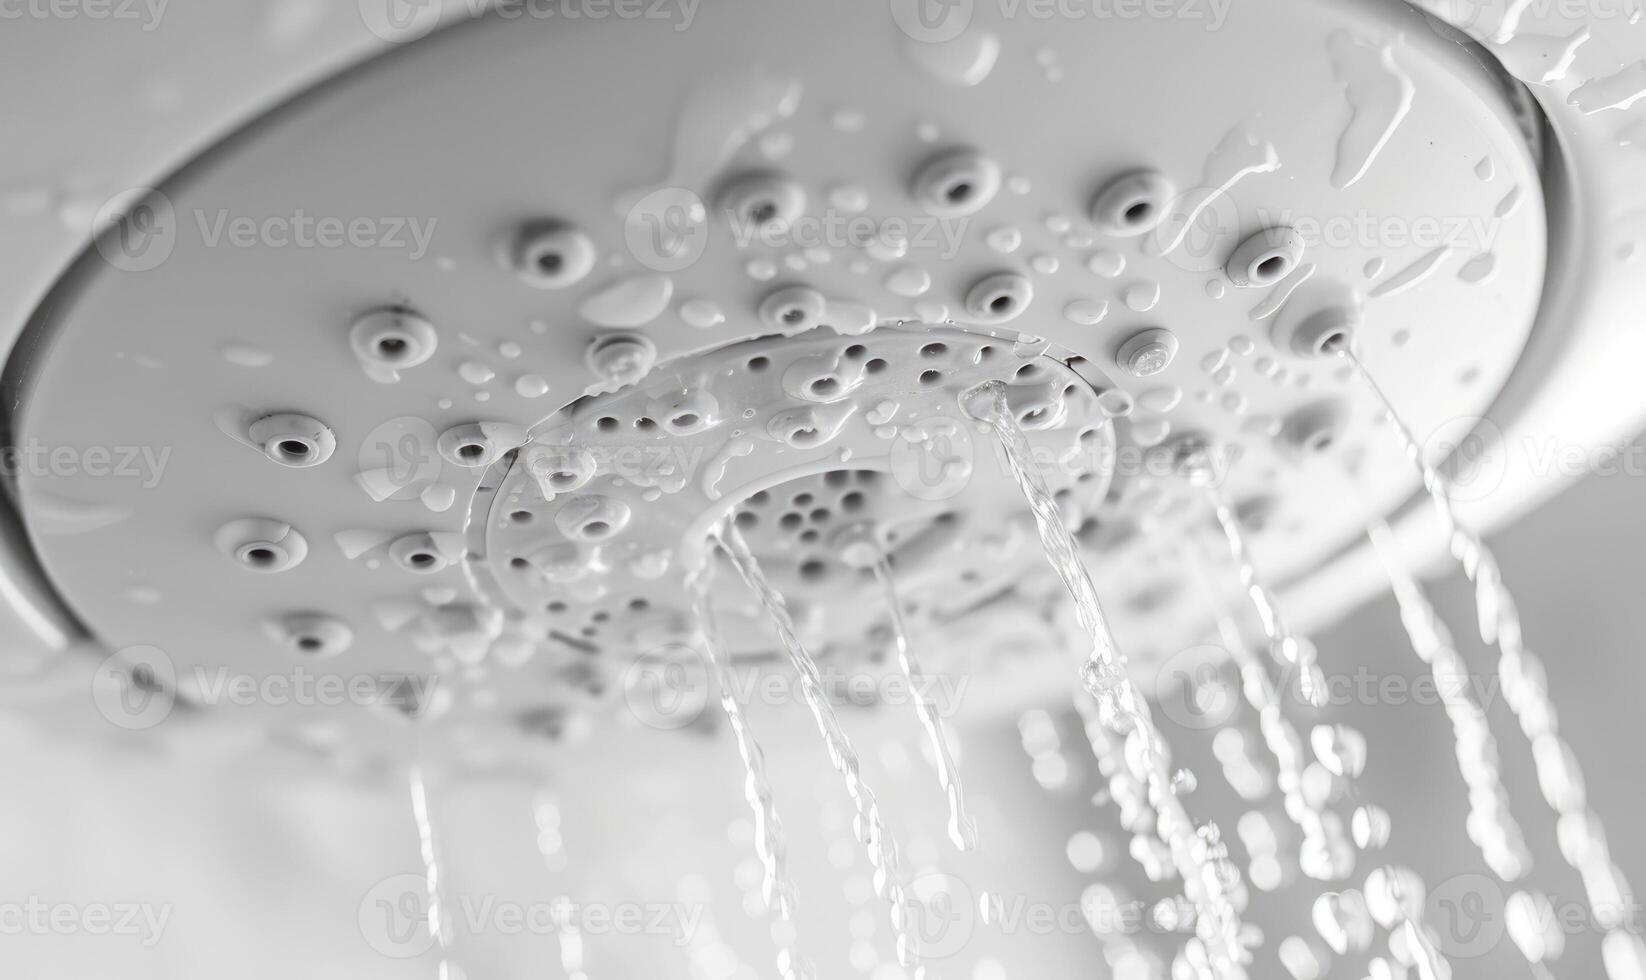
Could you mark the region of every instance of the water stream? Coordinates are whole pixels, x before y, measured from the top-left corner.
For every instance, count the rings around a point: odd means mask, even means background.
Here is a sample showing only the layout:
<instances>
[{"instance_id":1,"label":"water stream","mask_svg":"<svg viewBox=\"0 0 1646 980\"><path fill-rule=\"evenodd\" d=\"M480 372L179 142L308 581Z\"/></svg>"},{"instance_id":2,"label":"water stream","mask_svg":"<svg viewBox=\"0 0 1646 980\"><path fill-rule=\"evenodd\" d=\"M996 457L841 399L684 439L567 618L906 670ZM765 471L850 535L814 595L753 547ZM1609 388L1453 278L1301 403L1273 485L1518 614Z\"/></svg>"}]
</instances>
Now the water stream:
<instances>
[{"instance_id":1,"label":"water stream","mask_svg":"<svg viewBox=\"0 0 1646 980\"><path fill-rule=\"evenodd\" d=\"M1499 648L1498 674L1506 700L1532 747L1535 768L1544 797L1557 815L1562 856L1581 876L1595 921L1604 928L1607 971L1612 980L1643 980L1646 976L1646 945L1634 931L1633 891L1611 857L1601 819L1589 806L1582 771L1572 750L1559 733L1557 718L1547 690L1547 676L1539 657L1525 647L1518 612L1495 559L1480 536L1457 519L1444 476L1425 459L1421 444L1361 359L1348 344L1338 344L1332 351L1347 361L1355 375L1378 400L1405 455L1417 471L1439 517L1449 550L1474 587L1478 631L1484 642Z\"/></svg>"},{"instance_id":2,"label":"water stream","mask_svg":"<svg viewBox=\"0 0 1646 980\"><path fill-rule=\"evenodd\" d=\"M1153 721L1148 704L1130 676L1110 630L1091 577L1081 561L1078 543L1063 520L1035 460L1033 452L1009 405L1003 382L988 382L966 393L962 401L969 412L992 428L1032 512L1046 557L1075 601L1078 620L1091 641L1091 650L1080 672L1082 685L1097 703L1100 722L1121 742L1125 770L1146 788L1159 835L1170 850L1172 864L1183 879L1186 896L1198 911L1185 962L1201 977L1218 980L1243 978L1251 958L1243 925L1232 895L1240 891L1240 877L1214 824L1195 828L1174 790L1169 747Z\"/></svg>"},{"instance_id":3,"label":"water stream","mask_svg":"<svg viewBox=\"0 0 1646 980\"><path fill-rule=\"evenodd\" d=\"M1470 691L1468 667L1453 645L1451 635L1394 548L1390 528L1378 521L1367 532L1390 580L1403 623L1415 653L1429 666L1440 700L1453 726L1455 755L1468 792L1470 808L1467 826L1470 838L1477 843L1488 866L1504 882L1514 882L1530 870L1532 859L1520 827L1510 812L1508 795L1502 782L1497 749L1485 712Z\"/></svg>"},{"instance_id":4,"label":"water stream","mask_svg":"<svg viewBox=\"0 0 1646 980\"><path fill-rule=\"evenodd\" d=\"M713 565L711 553L701 567L688 576L687 586L704 644L705 654L720 693L720 703L727 716L744 768L744 794L754 819L754 842L763 870L763 896L768 907L792 927L781 932L792 937L797 890L786 869L785 838L766 771L764 754L735 695L737 689L712 609L710 598ZM813 969L791 942L778 952L779 975L788 980L812 977Z\"/></svg>"},{"instance_id":5,"label":"water stream","mask_svg":"<svg viewBox=\"0 0 1646 980\"><path fill-rule=\"evenodd\" d=\"M1277 785L1281 792L1285 811L1303 834L1300 850L1300 865L1310 877L1325 881L1328 877L1321 872L1330 866L1331 843L1321 812L1304 791L1305 746L1297 729L1284 713L1282 699L1262 660L1252 652L1231 615L1218 604L1213 611L1221 638L1239 673L1243 695L1258 716L1260 734L1277 764ZM1186 550L1185 562L1197 578L1202 593L1215 602L1213 591L1199 556Z\"/></svg>"},{"instance_id":6,"label":"water stream","mask_svg":"<svg viewBox=\"0 0 1646 980\"><path fill-rule=\"evenodd\" d=\"M439 950L438 980L460 980L461 975L452 964L450 955L451 937L445 926L445 915L442 897L442 864L430 814L426 783L420 765L410 769L408 780L413 814L419 836L420 852L424 870L427 918L430 934Z\"/></svg>"},{"instance_id":7,"label":"water stream","mask_svg":"<svg viewBox=\"0 0 1646 980\"><path fill-rule=\"evenodd\" d=\"M918 970L919 956L914 936L909 932L908 900L899 867L898 845L883 823L875 796L862 777L859 757L843 731L816 664L799 637L781 594L770 584L740 532L728 518L710 532L744 582L756 596L778 634L782 646L799 677L802 695L817 725L833 768L840 774L856 811L854 830L874 869L875 892L888 902L898 961L911 971Z\"/></svg>"},{"instance_id":8,"label":"water stream","mask_svg":"<svg viewBox=\"0 0 1646 980\"><path fill-rule=\"evenodd\" d=\"M912 649L909 632L888 558L883 550L876 548L873 570L885 594L900 666L915 695L917 713L931 749L939 783L948 805L948 834L952 843L962 852L974 850L977 841L975 821L967 812L959 770L949 750L938 705L924 694L927 688L926 677Z\"/></svg>"}]
</instances>

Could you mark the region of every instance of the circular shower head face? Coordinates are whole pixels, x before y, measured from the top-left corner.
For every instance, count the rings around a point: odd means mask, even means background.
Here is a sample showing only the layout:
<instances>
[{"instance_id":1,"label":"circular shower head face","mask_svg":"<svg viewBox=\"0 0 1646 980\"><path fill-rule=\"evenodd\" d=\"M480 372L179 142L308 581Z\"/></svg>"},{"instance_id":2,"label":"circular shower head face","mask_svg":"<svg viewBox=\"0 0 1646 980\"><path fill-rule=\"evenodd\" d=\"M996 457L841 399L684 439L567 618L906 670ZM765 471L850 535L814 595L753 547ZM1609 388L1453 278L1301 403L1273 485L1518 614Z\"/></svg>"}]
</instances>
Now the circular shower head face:
<instances>
[{"instance_id":1,"label":"circular shower head face","mask_svg":"<svg viewBox=\"0 0 1646 980\"><path fill-rule=\"evenodd\" d=\"M1202 607L1177 565L1179 541L1207 527L1203 493L1169 465L1171 440L1190 434L1217 446L1218 480L1243 513L1263 515L1252 549L1277 583L1312 568L1417 489L1405 467L1366 467L1350 500L1340 463L1376 439L1379 416L1316 342L1338 324L1421 428L1484 411L1521 353L1540 293L1546 247L1539 176L1498 80L1420 15L1396 6L1240 4L1214 32L1194 21L1040 20L981 5L939 37L874 8L733 2L698 8L688 31L652 21L481 20L406 46L274 112L177 174L97 243L45 304L9 368L14 443L48 450L17 474L19 506L46 575L89 631L111 648L151 643L174 662L185 697L208 700L199 678L224 669L261 678L322 662L327 673L442 679L442 707L477 722L543 717L613 692L633 657L692 635L680 584L713 521L731 514L825 656L870 656L885 616L862 569L841 560L835 535L863 523L890 552L925 638L973 670L1006 664L1010 636L1065 614L991 437L957 409L958 394L981 381L1004 380L1068 522L1078 530L1128 654L1143 665L1191 640ZM773 649L763 626L728 603L727 630L740 656ZM1064 659L1010 669L1021 690L1067 683Z\"/></svg>"}]
</instances>

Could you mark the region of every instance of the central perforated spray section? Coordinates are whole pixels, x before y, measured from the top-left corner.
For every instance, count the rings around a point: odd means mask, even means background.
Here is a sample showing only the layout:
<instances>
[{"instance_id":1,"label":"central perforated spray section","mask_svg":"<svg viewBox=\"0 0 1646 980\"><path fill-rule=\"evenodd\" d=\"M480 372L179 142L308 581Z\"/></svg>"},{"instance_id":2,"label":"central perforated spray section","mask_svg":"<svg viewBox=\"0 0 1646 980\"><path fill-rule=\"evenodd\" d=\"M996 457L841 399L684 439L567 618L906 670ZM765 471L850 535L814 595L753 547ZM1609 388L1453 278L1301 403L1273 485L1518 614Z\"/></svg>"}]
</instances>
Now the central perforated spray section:
<instances>
[{"instance_id":1,"label":"central perforated spray section","mask_svg":"<svg viewBox=\"0 0 1646 980\"><path fill-rule=\"evenodd\" d=\"M816 609L822 644L859 653L880 617L867 615L875 583L840 559L841 534L872 533L911 582L952 591L978 585L977 569L940 558L965 547L971 515L1013 509L989 442L975 439L978 424L959 408L959 393L988 380L1005 381L1013 409L1045 457L1053 484L1073 506L1096 506L1106 493L1116 443L1098 390L1035 342L1013 341L951 328L922 326L845 336L827 328L741 343L658 367L637 383L615 393L587 397L534 429L526 444L500 458L471 503L467 546L474 578L522 641L586 653L637 654L692 630L684 579L704 558L704 539L713 524L731 513L772 579L804 609ZM770 636L751 634L752 650L770 649ZM996 565L990 579L1009 576L1010 562Z\"/></svg>"}]
</instances>

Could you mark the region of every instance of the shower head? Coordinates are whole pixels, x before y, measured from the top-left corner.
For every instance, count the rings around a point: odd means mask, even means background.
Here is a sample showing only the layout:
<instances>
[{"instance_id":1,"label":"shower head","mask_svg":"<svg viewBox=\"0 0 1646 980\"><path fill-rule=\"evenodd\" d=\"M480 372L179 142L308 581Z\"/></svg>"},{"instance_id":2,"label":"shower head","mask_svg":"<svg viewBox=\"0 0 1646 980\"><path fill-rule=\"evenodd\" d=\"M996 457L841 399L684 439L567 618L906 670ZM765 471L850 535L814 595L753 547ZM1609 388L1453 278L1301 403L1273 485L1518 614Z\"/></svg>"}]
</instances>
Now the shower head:
<instances>
[{"instance_id":1,"label":"shower head","mask_svg":"<svg viewBox=\"0 0 1646 980\"><path fill-rule=\"evenodd\" d=\"M992 442L960 406L964 390L1005 380L1063 511L1089 552L1132 661L1146 670L1205 631L1204 598L1185 588L1180 542L1216 529L1173 457L1185 437L1201 441L1269 576L1283 587L1344 563L1369 516L1399 513L1419 485L1382 450L1381 413L1330 355L1350 341L1424 433L1499 411L1540 343L1532 334L1551 261L1580 279L1558 230L1569 196L1558 156L1529 97L1480 48L1420 11L1386 4L1248 5L1222 23L1046 20L964 5L934 21L899 3L874 11L731 2L673 21L609 23L494 14L449 29L364 18L393 51L322 81L108 210L98 238L40 305L7 366L13 444L131 449L132 480L95 467L20 466L15 501L46 589L32 606L106 649L162 649L186 703L203 699L187 678L220 666L255 676L328 657L325 670L442 681L439 707L476 725L542 732L542 716L617 699L632 663L691 634L681 586L715 520L740 527L824 657L882 657L887 623L868 601L873 575L840 559L839 533L864 527L892 557L912 610L967 669L998 674L1001 709L1061 686L1066 664L1016 656L988 623L1038 623L1042 645L1067 641L1047 613L1058 593ZM725 618L738 657L774 653L761 622L740 605ZM1349 593L1306 604L1305 620L1341 611Z\"/></svg>"}]
</instances>

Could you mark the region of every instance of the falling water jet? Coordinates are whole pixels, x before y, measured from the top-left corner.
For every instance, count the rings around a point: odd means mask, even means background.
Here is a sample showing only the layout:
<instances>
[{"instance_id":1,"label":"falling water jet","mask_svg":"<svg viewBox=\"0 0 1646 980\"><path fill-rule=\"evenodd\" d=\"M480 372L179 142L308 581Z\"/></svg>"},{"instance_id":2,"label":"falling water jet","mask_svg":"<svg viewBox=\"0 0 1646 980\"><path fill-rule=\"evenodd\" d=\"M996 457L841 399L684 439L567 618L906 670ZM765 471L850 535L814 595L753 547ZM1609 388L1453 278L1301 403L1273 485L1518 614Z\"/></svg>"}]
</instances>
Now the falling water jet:
<instances>
[{"instance_id":1,"label":"falling water jet","mask_svg":"<svg viewBox=\"0 0 1646 980\"><path fill-rule=\"evenodd\" d=\"M745 771L744 793L754 819L756 852L763 866L763 896L767 906L777 912L780 920L793 926L797 890L786 869L785 837L765 767L764 754L735 695L736 687L711 605L712 553L688 577L686 582L704 644L705 654L720 692L720 703L727 716ZM813 969L791 942L779 951L778 966L784 980L813 977Z\"/></svg>"},{"instance_id":2,"label":"falling water jet","mask_svg":"<svg viewBox=\"0 0 1646 980\"><path fill-rule=\"evenodd\" d=\"M414 818L418 832L421 858L424 866L425 886L427 902L427 920L431 936L440 950L438 973L439 980L461 980L462 972L456 969L450 958L451 938L445 926L445 915L442 897L442 879L440 855L432 823L425 780L420 766L414 766L409 770L408 782Z\"/></svg>"},{"instance_id":3,"label":"falling water jet","mask_svg":"<svg viewBox=\"0 0 1646 980\"><path fill-rule=\"evenodd\" d=\"M820 671L798 635L781 594L771 585L739 531L728 517L709 532L717 545L725 552L744 583L755 594L771 622L790 661L799 677L802 694L824 741L832 765L841 776L857 812L853 827L874 868L875 891L890 904L890 917L899 963L913 972L920 968L915 938L909 931L908 899L900 873L897 843L882 822L875 796L861 776L859 757L845 734L824 688Z\"/></svg>"},{"instance_id":4,"label":"falling water jet","mask_svg":"<svg viewBox=\"0 0 1646 980\"><path fill-rule=\"evenodd\" d=\"M1250 957L1239 913L1230 894L1239 886L1239 877L1213 823L1196 830L1172 787L1168 747L1116 646L1090 575L1081 561L1078 544L1062 518L1034 459L1032 448L1012 413L1003 382L991 381L969 390L960 397L963 410L993 430L1032 513L1047 559L1075 601L1077 617L1093 646L1081 670L1082 685L1098 704L1099 720L1125 744L1121 755L1130 774L1147 787L1162 840L1167 841L1174 865L1184 880L1186 896L1204 912L1196 918L1196 941L1203 947L1188 959L1203 962L1199 975L1215 978L1240 978Z\"/></svg>"},{"instance_id":5,"label":"falling water jet","mask_svg":"<svg viewBox=\"0 0 1646 980\"><path fill-rule=\"evenodd\" d=\"M1469 836L1476 841L1488 866L1504 882L1514 882L1530 870L1532 859L1520 827L1510 812L1508 796L1499 774L1499 757L1486 714L1468 690L1469 669L1455 648L1449 631L1395 551L1390 530L1382 521L1372 524L1367 533L1388 575L1406 632L1417 656L1429 665L1439 696L1454 728L1455 753L1470 801Z\"/></svg>"},{"instance_id":6,"label":"falling water jet","mask_svg":"<svg viewBox=\"0 0 1646 980\"><path fill-rule=\"evenodd\" d=\"M1215 467L1211 465L1211 446L1198 443L1184 451L1182 467L1193 483L1203 489L1226 539L1230 554L1236 564L1242 584L1269 641L1272 655L1277 662L1297 668L1299 675L1299 688L1307 704L1318 707L1325 703L1325 682L1315 658L1312 644L1300 641L1289 629L1279 609L1278 602L1263 580L1250 553L1243 529L1231 502L1218 484Z\"/></svg>"},{"instance_id":7,"label":"falling water jet","mask_svg":"<svg viewBox=\"0 0 1646 980\"><path fill-rule=\"evenodd\" d=\"M870 529L864 526L846 528L839 541L844 559L848 564L872 569L885 597L899 663L916 701L917 714L933 753L933 761L941 789L946 799L949 813L948 836L958 850L968 852L976 848L977 836L975 821L967 812L959 769L948 747L941 715L937 705L924 694L928 688L927 678L913 651L909 632L888 556Z\"/></svg>"},{"instance_id":8,"label":"falling water jet","mask_svg":"<svg viewBox=\"0 0 1646 980\"><path fill-rule=\"evenodd\" d=\"M588 980L583 957L583 939L572 914L556 914L552 916L556 927L556 939L562 971L567 980ZM547 870L555 872L554 857L560 846L556 842L559 836L559 809L552 801L544 796L533 803L533 818L537 831L537 847ZM568 896L559 896L554 902L555 908L564 912L570 904Z\"/></svg>"},{"instance_id":9,"label":"falling water jet","mask_svg":"<svg viewBox=\"0 0 1646 980\"><path fill-rule=\"evenodd\" d=\"M1546 674L1537 655L1525 648L1516 605L1503 580L1496 559L1478 534L1458 520L1444 476L1425 459L1419 441L1348 341L1341 338L1328 342L1324 351L1343 358L1380 404L1403 451L1418 473L1438 515L1450 552L1474 587L1478 630L1483 642L1499 647L1498 672L1505 698L1533 749L1534 767L1547 802L1557 814L1563 832L1561 853L1583 880L1592 913L1606 931L1606 940L1614 948L1627 951L1616 956L1620 972L1608 972L1616 980L1640 980L1646 973L1634 966L1635 959L1646 964L1646 944L1630 931L1632 915L1625 911L1634 893L1612 860L1600 818L1588 805L1581 769L1569 745L1559 736L1556 715L1548 696Z\"/></svg>"},{"instance_id":10,"label":"falling water jet","mask_svg":"<svg viewBox=\"0 0 1646 980\"><path fill-rule=\"evenodd\" d=\"M1330 839L1319 809L1311 804L1303 789L1305 762L1304 743L1295 726L1284 716L1282 700L1261 659L1253 654L1229 611L1218 602L1214 607L1214 616L1220 636L1239 672L1244 697L1258 715L1260 732L1277 765L1277 784L1282 794L1285 811L1303 834L1300 855L1320 855L1329 866L1331 850ZM1212 602L1214 594L1203 564L1197 555L1185 548L1185 562L1194 575L1203 594ZM1326 880L1338 876L1316 873L1327 869L1321 863L1306 857L1300 862L1311 878Z\"/></svg>"}]
</instances>

